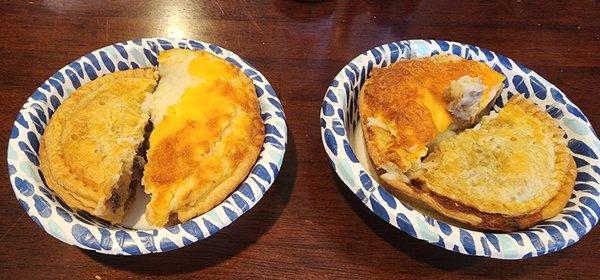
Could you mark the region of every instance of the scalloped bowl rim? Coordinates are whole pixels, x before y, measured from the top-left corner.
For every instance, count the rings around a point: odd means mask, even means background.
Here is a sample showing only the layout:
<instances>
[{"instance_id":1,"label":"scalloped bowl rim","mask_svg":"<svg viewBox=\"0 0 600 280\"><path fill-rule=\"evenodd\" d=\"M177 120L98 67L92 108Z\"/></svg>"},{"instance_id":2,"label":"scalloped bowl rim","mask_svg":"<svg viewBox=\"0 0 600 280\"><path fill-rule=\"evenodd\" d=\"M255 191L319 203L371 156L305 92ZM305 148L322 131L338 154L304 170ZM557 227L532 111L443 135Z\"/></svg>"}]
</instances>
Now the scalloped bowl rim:
<instances>
[{"instance_id":1,"label":"scalloped bowl rim","mask_svg":"<svg viewBox=\"0 0 600 280\"><path fill-rule=\"evenodd\" d=\"M98 49L86 54L64 66L40 85L34 93L45 90L48 97L56 93L56 88L51 86L50 91L43 89L44 85L52 85L48 82L62 72L64 73L74 62L90 62L86 57L100 54L101 50L106 52L110 48L119 45L130 51L134 48L140 47L140 51L152 48L152 44L165 50L167 46L162 41L174 48L200 49L216 55L224 59L229 58L231 62L244 71L250 69L252 74L251 78L256 88L258 88L258 79L262 82L261 89L262 93L257 93L260 105L260 114L269 114L266 120L262 117L265 124L278 128L281 139L279 148L265 140L258 158L248 175L228 197L209 211L186 222L167 227L152 229L133 229L115 226L98 226L82 220L69 208L62 201L49 199L49 203L53 206L65 207L73 219L73 223L79 224L88 229L94 229L99 231L106 230L110 233L110 238L115 239L119 243L119 232L125 232L132 238L138 248L138 253L126 252L123 244L118 245L112 244L110 249L87 247L76 240L72 234L59 234L49 228L47 224L41 225L34 208L20 204L30 217L49 234L65 243L89 250L105 254L122 255L133 255L164 252L181 248L211 236L225 227L229 225L243 214L249 211L264 195L276 179L282 165L287 143L287 127L282 105L271 85L263 75L251 64L236 54L226 49L216 45L193 39L151 37L118 42ZM225 219L219 217L220 224L214 225L217 229L201 233L201 237L194 240L190 234L183 238L191 237L188 243L182 240L183 244L164 248L154 245L154 238L150 248L138 245L147 243L140 235L150 235L154 237L161 237L162 235L183 236L185 225L194 222L201 227L206 226L202 223L205 218L209 219L219 215L216 211L224 208L236 206L232 197L240 192L240 188L250 180L254 170L259 164L272 168L273 174L268 181L256 181L251 191L258 187L261 191L253 193L253 200L246 204L245 209L237 208L240 213L236 213L233 219ZM18 174L29 179L37 180L25 174L20 170L10 172L15 166L17 159L11 158L10 151L11 146L16 146L16 140L11 137L8 144L7 161L9 168L9 177L16 197L20 200L24 197L18 190L12 173ZM12 129L17 129L19 116L32 110L31 105L37 101L31 95L18 113ZM115 66L113 71L107 71L107 69L93 69L98 77L112 72L122 71ZM140 57L131 57L124 60L138 64ZM39 185L34 184L35 193L43 193ZM90 81L89 76L85 75L82 79L81 85ZM14 150L19 157L25 157L21 149ZM60 102L61 104L72 92L71 90ZM34 126L30 119L26 121L30 126ZM46 185L52 197L57 198ZM59 219L56 215L52 215L50 219ZM272 105L265 104L267 97ZM49 106L51 101L47 100L44 105ZM264 136L270 135L268 129ZM121 243L124 237L121 233ZM30 173L39 177L35 172ZM271 90L264 90L268 86ZM47 123L43 123L44 128Z\"/></svg>"}]
</instances>

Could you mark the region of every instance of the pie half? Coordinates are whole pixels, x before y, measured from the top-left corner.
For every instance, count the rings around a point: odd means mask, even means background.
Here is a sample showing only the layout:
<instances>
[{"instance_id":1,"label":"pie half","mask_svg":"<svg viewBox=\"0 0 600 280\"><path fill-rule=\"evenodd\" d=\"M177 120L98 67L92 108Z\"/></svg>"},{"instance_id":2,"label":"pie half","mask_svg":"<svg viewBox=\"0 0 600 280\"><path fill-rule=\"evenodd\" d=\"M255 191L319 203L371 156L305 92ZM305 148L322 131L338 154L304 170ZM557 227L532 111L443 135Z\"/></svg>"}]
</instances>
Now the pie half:
<instances>
[{"instance_id":1,"label":"pie half","mask_svg":"<svg viewBox=\"0 0 600 280\"><path fill-rule=\"evenodd\" d=\"M403 173L420 168L421 158L428 153L429 147L445 137L453 135L455 131L465 128L477 122L481 115L487 112L497 97L502 85L504 77L483 63L465 59L452 55L439 55L431 57L411 60L403 60L384 68L374 68L358 96L361 124L368 152L375 166L382 172L381 176L389 180L409 183L409 178Z\"/></svg>"},{"instance_id":2,"label":"pie half","mask_svg":"<svg viewBox=\"0 0 600 280\"><path fill-rule=\"evenodd\" d=\"M408 184L396 181L385 181L395 190L423 202L438 212L448 217L481 229L503 231L512 231L527 228L556 215L563 209L572 192L576 173L576 167L572 156L565 144L564 133L547 113L541 110L532 102L516 94L499 112L483 118L478 125L459 134L441 141L433 152L424 160L422 173Z\"/></svg>"},{"instance_id":3,"label":"pie half","mask_svg":"<svg viewBox=\"0 0 600 280\"><path fill-rule=\"evenodd\" d=\"M227 197L245 178L258 157L264 138L264 127L259 112L259 106L253 83L241 70L228 62L207 52L199 51L172 49L160 53L158 58L161 80L156 90L147 103L150 108L154 129L149 138L148 162L145 167L143 181L146 193L151 194L151 200L146 208L146 221L155 226L165 226L172 218L183 222L208 211Z\"/></svg>"},{"instance_id":4,"label":"pie half","mask_svg":"<svg viewBox=\"0 0 600 280\"><path fill-rule=\"evenodd\" d=\"M144 132L149 116L141 106L149 93L153 92L157 82L158 74L155 68L143 68L123 71L106 75L83 85L72 93L55 112L49 122L41 139L39 154L40 158L40 166L48 186L70 207L82 210L115 224L122 221L127 202L131 196L130 183L142 174L136 174L134 165L142 165L136 158L137 151L144 139Z\"/></svg>"}]
</instances>

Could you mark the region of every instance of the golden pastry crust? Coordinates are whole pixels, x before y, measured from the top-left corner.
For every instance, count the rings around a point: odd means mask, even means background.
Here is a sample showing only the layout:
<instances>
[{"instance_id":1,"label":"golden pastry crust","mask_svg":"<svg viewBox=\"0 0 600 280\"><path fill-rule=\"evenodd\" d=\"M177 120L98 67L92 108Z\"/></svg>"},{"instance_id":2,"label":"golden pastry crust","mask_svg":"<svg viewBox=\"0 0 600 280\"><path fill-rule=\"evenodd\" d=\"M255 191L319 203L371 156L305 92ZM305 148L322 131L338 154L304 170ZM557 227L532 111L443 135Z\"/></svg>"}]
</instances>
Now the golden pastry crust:
<instances>
[{"instance_id":1,"label":"golden pastry crust","mask_svg":"<svg viewBox=\"0 0 600 280\"><path fill-rule=\"evenodd\" d=\"M48 186L70 207L83 210L112 223L119 223L124 215L125 202L129 197L128 189L122 190L120 186L129 183L134 156L143 138L145 125L149 116L140 108L148 93L154 90L158 77L157 70L151 67L117 72L103 76L85 84L73 92L55 112L47 125L40 144L40 166Z\"/></svg>"},{"instance_id":2,"label":"golden pastry crust","mask_svg":"<svg viewBox=\"0 0 600 280\"><path fill-rule=\"evenodd\" d=\"M429 169L419 178L408 184L396 181L386 181L395 193L401 193L422 202L445 216L481 229L504 231L512 231L527 228L556 215L564 208L572 192L576 175L576 165L563 137L564 133L549 115L530 101L516 94L494 118L484 119L481 125L472 130L484 130L493 137L508 137L504 135L495 135L494 130L502 130L503 125L510 125L513 130L523 130L527 127L531 128L530 132L520 135L508 136L509 141L519 142L524 139L510 140L510 137L535 138L541 143L546 139L550 141L550 145L528 153L518 149L513 149L517 144L506 144L492 156L487 155L487 161L496 164L496 175L488 173L482 174L476 172L481 165L490 166L489 162L483 163L481 158L462 163L458 162L474 155L462 148L450 145L446 148L444 142L440 143L437 150L428 157L424 166ZM532 176L537 178L546 177L542 182L548 185L535 189L535 193L526 195L526 199L502 199L502 192L509 187L519 190L519 186L503 186L497 184L498 175L515 179L506 182L513 183L520 180L525 184ZM505 160L509 157L515 157L524 164L532 164L538 158L549 160L550 167L537 168L518 164L514 166L503 166L502 161L506 164L516 164L511 160ZM486 150L495 150L489 143L471 144L473 152L486 154ZM470 131L465 131L465 137L460 135L453 139L448 139L447 142L467 142L478 137L469 137ZM439 184L449 184L445 176L458 184L452 185L456 189L445 188ZM484 181L478 182L477 177L490 175L497 177ZM520 121L520 125L510 120L513 117ZM476 193L483 188L483 198ZM472 175L468 170L476 170ZM465 153L470 154L461 159Z\"/></svg>"},{"instance_id":3,"label":"golden pastry crust","mask_svg":"<svg viewBox=\"0 0 600 280\"><path fill-rule=\"evenodd\" d=\"M418 165L427 152L427 145L433 141L439 133L448 130L454 130L457 122L447 109L450 102L446 96L452 82L464 76L479 77L486 88L478 105L479 112L486 112L497 96L504 77L483 63L460 58L456 56L439 55L429 58L400 61L385 68L373 69L369 77L363 86L358 98L362 129L370 157L377 168L391 174L397 179L401 174Z\"/></svg>"},{"instance_id":4,"label":"golden pastry crust","mask_svg":"<svg viewBox=\"0 0 600 280\"><path fill-rule=\"evenodd\" d=\"M561 147L565 147L563 133L547 113L540 110L531 102L518 95L510 100L498 113L485 117L475 128L466 130L455 137L442 141L425 161L427 171L420 179L425 182L428 189L438 194L483 212L515 216L527 214L538 210L555 196L559 189L561 178L565 173L564 166L567 159L556 155Z\"/></svg>"},{"instance_id":5,"label":"golden pastry crust","mask_svg":"<svg viewBox=\"0 0 600 280\"><path fill-rule=\"evenodd\" d=\"M178 71L162 71L161 61L169 64L169 60L188 61L180 66L187 70L189 75L195 75L200 77L195 84L170 90L179 92L162 92L160 84L153 99L158 100L161 94L174 94L182 96L166 112L154 129L150 137L150 146L143 180L146 192L151 194L151 200L146 209L146 218L149 223L156 226L164 226L170 219L172 214L176 214L179 221L183 222L208 211L221 202L244 180L259 155L264 139L264 125L260 117L259 106L253 83L240 69L213 55L202 51L179 51L174 52L168 51L159 54L159 69L161 73L161 83L171 83L171 79L177 79ZM201 66L202 70L193 69Z\"/></svg>"}]
</instances>

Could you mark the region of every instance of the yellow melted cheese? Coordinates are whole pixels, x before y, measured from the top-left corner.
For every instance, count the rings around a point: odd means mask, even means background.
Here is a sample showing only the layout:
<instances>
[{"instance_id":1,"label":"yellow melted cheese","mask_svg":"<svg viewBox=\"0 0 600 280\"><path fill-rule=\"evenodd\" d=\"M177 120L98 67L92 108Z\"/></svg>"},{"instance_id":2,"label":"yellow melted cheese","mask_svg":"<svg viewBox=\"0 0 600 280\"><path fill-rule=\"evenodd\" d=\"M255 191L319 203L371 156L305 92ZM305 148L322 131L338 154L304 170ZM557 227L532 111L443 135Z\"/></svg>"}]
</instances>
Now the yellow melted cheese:
<instances>
[{"instance_id":1,"label":"yellow melted cheese","mask_svg":"<svg viewBox=\"0 0 600 280\"><path fill-rule=\"evenodd\" d=\"M442 132L447 130L448 128L455 120L448 110L448 108L450 101L446 100L441 94L443 92L434 92L425 88L420 88L416 97L416 101L426 107L431 115L432 120L436 128L437 132ZM479 101L479 107L484 108L489 102L491 95L496 93L497 89L488 87L483 93Z\"/></svg>"},{"instance_id":2,"label":"yellow melted cheese","mask_svg":"<svg viewBox=\"0 0 600 280\"><path fill-rule=\"evenodd\" d=\"M172 214L177 214L179 221L184 221L209 210L224 199L246 175L258 155L264 136L264 130L252 81L241 72L238 68L226 61L206 52L185 50L168 50L159 55L159 70L162 76L158 87L149 103L154 127L149 139L148 162L145 167L143 182L147 193L151 194L152 198L146 209L146 218L151 225L162 226L166 224Z\"/></svg>"},{"instance_id":3,"label":"yellow melted cheese","mask_svg":"<svg viewBox=\"0 0 600 280\"><path fill-rule=\"evenodd\" d=\"M220 90L210 92L209 87L217 80L229 80L236 74L236 70L234 66L225 61L206 52L189 53L190 59L188 64L178 65L180 67L187 70L187 74L200 82L195 85L188 86L184 83L179 85L185 86L185 88L178 86L171 88L170 93L180 97L172 104L167 104L167 112L163 120L156 127L152 134L150 141L156 143L166 136L170 135L174 131L179 131L185 126L191 124L205 126L208 120L198 118L207 113L219 117L227 115L228 110L230 115L234 109ZM162 53L159 57L159 63L167 63L173 56L176 52L171 51ZM197 129L193 131L196 134L207 134L201 129ZM202 135L190 135L190 137L196 137ZM221 123L226 120L220 119Z\"/></svg>"},{"instance_id":4,"label":"yellow melted cheese","mask_svg":"<svg viewBox=\"0 0 600 280\"><path fill-rule=\"evenodd\" d=\"M170 73L169 79L161 79L161 80L154 94L148 96L143 106L151 113L151 119L154 124L160 123L162 119L167 113L168 108L178 102L189 88L198 86L203 83L209 83L216 80L230 80L235 83L237 78L237 68L226 61L206 52L195 52L187 50L173 49L161 53L158 58L161 73Z\"/></svg>"},{"instance_id":5,"label":"yellow melted cheese","mask_svg":"<svg viewBox=\"0 0 600 280\"><path fill-rule=\"evenodd\" d=\"M423 89L419 91L419 97L417 101L427 108L431 115L434 124L438 132L444 131L454 122L453 118L447 110L448 103L440 96L432 93L431 91Z\"/></svg>"},{"instance_id":6,"label":"yellow melted cheese","mask_svg":"<svg viewBox=\"0 0 600 280\"><path fill-rule=\"evenodd\" d=\"M207 81L212 80L220 79L224 80L229 79L233 77L235 73L232 65L221 59L211 56L207 53L203 53L203 54L196 57L191 61L187 69L190 74L197 77L201 77Z\"/></svg>"},{"instance_id":7,"label":"yellow melted cheese","mask_svg":"<svg viewBox=\"0 0 600 280\"><path fill-rule=\"evenodd\" d=\"M186 89L180 101L169 108L167 114L159 124L155 128L150 138L150 142L159 145L165 139L171 136L176 132L185 132L185 135L181 135L179 145L186 146L188 142L197 142L197 144L208 144L195 140L205 138L215 138L223 129L226 126L235 110L235 106L227 102L227 99L221 94L221 91L209 92L209 84L205 83L199 86ZM208 151L208 145L198 145L199 152L204 153ZM191 127L196 129L186 129L186 127ZM206 116L212 116L207 119Z\"/></svg>"}]
</instances>

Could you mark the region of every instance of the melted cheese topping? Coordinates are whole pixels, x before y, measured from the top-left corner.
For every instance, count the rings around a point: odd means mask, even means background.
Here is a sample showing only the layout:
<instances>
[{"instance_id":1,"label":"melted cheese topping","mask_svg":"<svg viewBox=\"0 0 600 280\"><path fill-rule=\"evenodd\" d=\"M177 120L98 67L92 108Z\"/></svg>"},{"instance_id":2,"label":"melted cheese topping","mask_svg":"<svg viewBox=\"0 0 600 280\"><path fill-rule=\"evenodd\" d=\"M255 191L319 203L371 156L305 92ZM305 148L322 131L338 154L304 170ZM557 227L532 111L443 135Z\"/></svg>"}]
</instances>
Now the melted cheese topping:
<instances>
[{"instance_id":1,"label":"melted cheese topping","mask_svg":"<svg viewBox=\"0 0 600 280\"><path fill-rule=\"evenodd\" d=\"M160 53L158 60L160 73L169 73L169 78L161 80L154 94L148 96L144 104L144 108L150 112L152 122L156 124L160 122L166 113L168 108L178 102L189 87L195 86L201 83L208 83L219 79L226 80L234 78L237 68L226 61L206 52L194 52L187 50L175 49Z\"/></svg>"},{"instance_id":2,"label":"melted cheese topping","mask_svg":"<svg viewBox=\"0 0 600 280\"><path fill-rule=\"evenodd\" d=\"M251 141L251 134L246 132L247 127L251 127L251 119L238 112L237 106L231 102L229 97L233 90L228 83L216 82L187 89L179 102L169 108L168 113L155 129L150 137L151 149L150 159L147 168L149 187L169 188L174 187L188 178L193 177L198 187L211 183L223 181L227 169L233 170L233 163L240 157L239 153L244 152L243 141ZM231 161L220 159L227 147L234 157ZM223 163L227 167L221 169ZM223 134L228 135L222 139Z\"/></svg>"},{"instance_id":3,"label":"melted cheese topping","mask_svg":"<svg viewBox=\"0 0 600 280\"><path fill-rule=\"evenodd\" d=\"M496 213L514 216L530 213L540 209L552 199L558 191L560 182L554 179L555 161L555 153L553 139L553 129L531 113L510 102L499 113L484 117L480 124L472 129L466 130L455 137L444 140L438 145L438 149L426 160L435 166L425 174L428 189L438 194L487 213Z\"/></svg>"},{"instance_id":4,"label":"melted cheese topping","mask_svg":"<svg viewBox=\"0 0 600 280\"><path fill-rule=\"evenodd\" d=\"M423 105L428 110L431 115L432 121L436 128L437 132L441 132L446 130L453 122L453 118L447 110L448 102L440 95L428 90L420 89L418 94L415 99L415 101Z\"/></svg>"},{"instance_id":5,"label":"melted cheese topping","mask_svg":"<svg viewBox=\"0 0 600 280\"><path fill-rule=\"evenodd\" d=\"M152 198L146 209L146 220L156 226L163 226L168 222L172 214L177 214L179 221L185 221L212 208L223 200L246 176L257 157L264 138L264 128L259 113L258 102L252 81L236 67L226 61L206 52L185 50L169 50L159 54L159 69L162 76L153 98L146 101L151 111L154 128L149 139L148 162L145 167L143 180L146 192L151 194Z\"/></svg>"}]
</instances>

